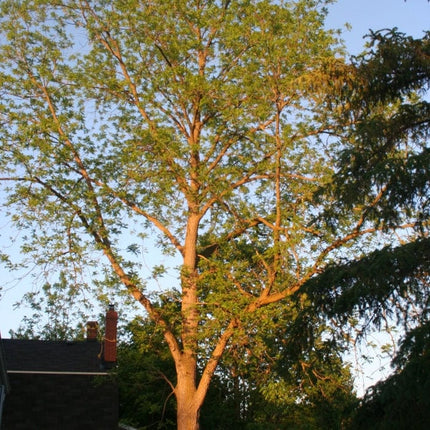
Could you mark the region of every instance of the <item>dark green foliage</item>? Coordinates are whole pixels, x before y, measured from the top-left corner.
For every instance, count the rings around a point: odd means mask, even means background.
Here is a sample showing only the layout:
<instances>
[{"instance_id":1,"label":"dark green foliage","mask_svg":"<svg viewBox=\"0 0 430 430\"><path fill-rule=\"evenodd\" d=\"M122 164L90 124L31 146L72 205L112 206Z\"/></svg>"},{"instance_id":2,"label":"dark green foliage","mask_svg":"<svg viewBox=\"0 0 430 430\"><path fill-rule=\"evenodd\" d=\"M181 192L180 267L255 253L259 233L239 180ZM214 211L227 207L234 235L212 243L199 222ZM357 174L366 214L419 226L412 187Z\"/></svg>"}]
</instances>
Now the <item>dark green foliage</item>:
<instances>
[{"instance_id":1,"label":"dark green foliage","mask_svg":"<svg viewBox=\"0 0 430 430\"><path fill-rule=\"evenodd\" d=\"M361 316L365 316L368 321L379 325L386 312L391 313L405 323L408 318L408 308L414 304L422 310L421 318L425 320L429 317L428 312L430 308L429 274L428 270L430 266L430 238L423 238L410 243L396 247L386 247L365 256L355 261L334 263L330 266L320 275L310 280L306 285L306 290L313 304L319 308L329 317L338 317L346 319L357 311ZM398 306L392 306L392 302L397 302Z\"/></svg>"},{"instance_id":2,"label":"dark green foliage","mask_svg":"<svg viewBox=\"0 0 430 430\"><path fill-rule=\"evenodd\" d=\"M430 104L425 96L430 84L430 33L426 33L422 39L415 39L393 30L376 32L370 35L370 49L361 56L353 59L351 76L336 92L336 97L330 101L339 107L339 133L345 136L348 142L340 151L337 165L339 169L328 189L337 203L327 214L330 219L335 213L345 213L349 209L365 208L365 219L381 227L408 222L417 228L426 226L430 215L430 149L428 145L430 118Z\"/></svg>"},{"instance_id":3,"label":"dark green foliage","mask_svg":"<svg viewBox=\"0 0 430 430\"><path fill-rule=\"evenodd\" d=\"M135 319L125 328L125 333L129 340L120 344L119 349L117 373L117 377L120 395L120 421L140 429L176 429L176 408L172 389L168 381L175 381L175 370L173 361L168 350L163 342L162 335L154 329L154 325L147 320Z\"/></svg>"},{"instance_id":4,"label":"dark green foliage","mask_svg":"<svg viewBox=\"0 0 430 430\"><path fill-rule=\"evenodd\" d=\"M348 77L335 91L336 95L331 101L338 107L338 132L348 142L339 152L338 171L331 182L317 192L320 198L333 199L333 207L315 220L315 224L338 228L335 218L352 210L361 213L356 232L374 229L384 232L395 224L405 229L399 236L399 244L381 246L369 254L364 252L352 260L337 258L320 274L308 281L305 287L310 301L338 327L337 338L351 341L351 327L355 338L388 323L402 325L404 338L400 351L392 362L396 369L395 374L369 390L356 413L351 429L428 429L430 424L430 364L429 360L430 258L429 224L430 220L430 151L429 144L430 106L427 95L430 84L430 33L426 33L422 39L414 39L394 30L371 33L369 51L353 60Z\"/></svg>"},{"instance_id":5,"label":"dark green foliage","mask_svg":"<svg viewBox=\"0 0 430 430\"><path fill-rule=\"evenodd\" d=\"M415 39L393 29L391 30L382 30L370 33L369 37L370 41L369 48L364 56L354 59L362 77L367 76L367 83L363 90L364 106L371 108L372 103L383 102L389 102L395 99L407 96L414 90L421 91L428 87L430 74L429 56L430 52L430 32L425 33L421 39Z\"/></svg>"},{"instance_id":6,"label":"dark green foliage","mask_svg":"<svg viewBox=\"0 0 430 430\"><path fill-rule=\"evenodd\" d=\"M377 384L368 391L356 413L350 430L404 430L408 429L425 430L429 428L430 422L430 324L428 323L410 332L403 341L400 351L393 362L396 366L396 373L384 381Z\"/></svg>"},{"instance_id":7,"label":"dark green foliage","mask_svg":"<svg viewBox=\"0 0 430 430\"><path fill-rule=\"evenodd\" d=\"M338 324L352 323L356 325L357 318L361 318L360 326L363 333L369 328L379 327L389 319L393 322L402 323L405 328L428 321L430 249L429 233L430 219L430 152L429 141L430 107L427 95L430 84L430 33L425 33L422 39L414 39L394 30L371 33L369 47L365 53L353 59L349 68L341 69L345 78L327 99L337 113L336 132L345 139L345 145L339 149L337 164L338 169L332 180L317 191L317 197L333 201L332 207L315 217L313 223L321 228L341 229L340 214L358 213L355 235L359 235L366 231L388 232L393 226L399 227L398 243L381 241L370 253L363 248L352 260L339 255L322 273L313 277L305 286L311 302L330 318L335 318ZM339 335L343 336L343 330L339 330Z\"/></svg>"}]
</instances>

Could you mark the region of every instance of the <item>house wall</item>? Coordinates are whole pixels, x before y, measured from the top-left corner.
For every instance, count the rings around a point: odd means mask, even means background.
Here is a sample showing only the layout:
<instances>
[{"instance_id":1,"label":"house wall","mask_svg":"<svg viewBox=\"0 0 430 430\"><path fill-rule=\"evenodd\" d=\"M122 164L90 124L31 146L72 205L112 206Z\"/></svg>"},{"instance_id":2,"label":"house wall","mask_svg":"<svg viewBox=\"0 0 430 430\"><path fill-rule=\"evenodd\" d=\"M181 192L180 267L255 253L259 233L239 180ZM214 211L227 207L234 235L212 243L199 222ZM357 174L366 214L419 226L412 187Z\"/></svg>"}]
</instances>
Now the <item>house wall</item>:
<instances>
[{"instance_id":1,"label":"house wall","mask_svg":"<svg viewBox=\"0 0 430 430\"><path fill-rule=\"evenodd\" d=\"M19 374L13 373L9 374L10 390L6 398L3 411L2 430L114 430L118 429L118 389L109 376L42 374Z\"/></svg>"}]
</instances>

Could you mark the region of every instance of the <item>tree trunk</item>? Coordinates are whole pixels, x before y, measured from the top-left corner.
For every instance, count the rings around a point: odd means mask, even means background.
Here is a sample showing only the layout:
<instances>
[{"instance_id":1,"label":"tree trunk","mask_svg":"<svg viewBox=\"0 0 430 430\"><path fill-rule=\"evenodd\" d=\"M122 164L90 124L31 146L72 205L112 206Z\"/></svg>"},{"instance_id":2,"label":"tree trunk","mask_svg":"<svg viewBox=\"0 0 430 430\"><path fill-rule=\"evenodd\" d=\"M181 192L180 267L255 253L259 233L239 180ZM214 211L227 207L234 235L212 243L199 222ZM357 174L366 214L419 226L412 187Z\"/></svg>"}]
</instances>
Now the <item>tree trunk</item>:
<instances>
[{"instance_id":1,"label":"tree trunk","mask_svg":"<svg viewBox=\"0 0 430 430\"><path fill-rule=\"evenodd\" d=\"M183 357L179 366L177 366L177 385L175 389L175 393L177 402L177 430L199 430L199 417L200 405L196 395L196 379L195 375L196 369L194 357Z\"/></svg>"},{"instance_id":2,"label":"tree trunk","mask_svg":"<svg viewBox=\"0 0 430 430\"><path fill-rule=\"evenodd\" d=\"M190 407L187 403L183 403L178 400L177 403L177 430L199 430L199 421L198 423L199 415L199 411L194 408Z\"/></svg>"}]
</instances>

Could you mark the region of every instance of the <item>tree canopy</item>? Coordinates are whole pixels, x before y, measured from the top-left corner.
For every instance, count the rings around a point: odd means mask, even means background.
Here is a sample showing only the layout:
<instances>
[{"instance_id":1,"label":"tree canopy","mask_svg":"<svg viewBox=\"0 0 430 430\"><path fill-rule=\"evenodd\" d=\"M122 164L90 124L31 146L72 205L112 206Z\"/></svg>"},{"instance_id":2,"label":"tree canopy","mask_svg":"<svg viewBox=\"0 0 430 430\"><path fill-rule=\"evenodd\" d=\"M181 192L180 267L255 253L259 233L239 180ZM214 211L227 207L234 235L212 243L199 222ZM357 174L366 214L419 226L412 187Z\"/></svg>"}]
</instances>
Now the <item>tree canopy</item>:
<instances>
[{"instance_id":1,"label":"tree canopy","mask_svg":"<svg viewBox=\"0 0 430 430\"><path fill-rule=\"evenodd\" d=\"M303 313L322 287L321 282L341 263L351 277L356 266L381 252L381 246L410 242L428 248L427 241L414 242L428 230L428 163L426 103L411 92L423 83L417 61L411 81L395 80L411 69L407 52L402 60L404 73L395 74L388 83L379 57L386 39L382 39L360 68L344 62L335 32L324 28L326 0L266 1L157 1L7 0L1 3L0 90L0 176L11 217L26 233L21 251L45 270L62 270L79 292L87 285L85 268L92 268L96 287L107 286L109 296L126 293L136 301L161 332L177 371L170 383L177 402L178 429L197 429L199 412L220 362L240 351L244 363L260 362L260 373L271 366L270 344L288 343L272 353L282 355L309 345L317 352L328 351L333 329L325 312ZM165 267L155 266L152 275L159 280L160 292L148 288L140 249L155 242L164 252L176 255L180 261L175 281L162 277ZM406 123L413 115L417 127L406 127L405 133L391 133L393 124ZM377 87L364 86L366 74L375 72ZM303 354L304 366L312 365L312 354ZM407 93L414 105L400 103ZM322 327L318 336L313 336L314 327Z\"/></svg>"}]
</instances>

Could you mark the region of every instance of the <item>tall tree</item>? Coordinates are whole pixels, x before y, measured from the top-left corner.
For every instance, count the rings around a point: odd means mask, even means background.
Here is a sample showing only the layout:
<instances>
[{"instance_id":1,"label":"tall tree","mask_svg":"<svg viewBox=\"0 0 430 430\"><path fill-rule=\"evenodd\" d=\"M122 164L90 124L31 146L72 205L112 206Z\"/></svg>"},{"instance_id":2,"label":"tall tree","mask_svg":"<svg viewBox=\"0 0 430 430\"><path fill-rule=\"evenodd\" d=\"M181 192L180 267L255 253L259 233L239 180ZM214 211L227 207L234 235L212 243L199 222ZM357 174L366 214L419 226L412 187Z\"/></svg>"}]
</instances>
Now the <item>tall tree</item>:
<instances>
[{"instance_id":1,"label":"tall tree","mask_svg":"<svg viewBox=\"0 0 430 430\"><path fill-rule=\"evenodd\" d=\"M176 377L171 383L177 402L178 429L198 429L199 411L222 355L240 345L252 359L265 354L260 332L269 335L288 317L294 319L307 300L302 290L305 283L325 270L330 262L362 253L361 241L376 234L390 242L392 232L411 221L392 222L388 228L366 224L371 212L386 194L383 187L357 207L332 212L331 228L318 228L315 220L335 206L332 199L316 199L315 189L330 182L335 170L332 160L343 140L326 140L327 133L335 130L324 102L334 66L341 63L334 33L324 29L324 0L268 1L212 1L186 0L141 2L133 0L4 0L1 5L1 43L0 166L10 209L18 226L28 230L23 250L40 264L56 263L75 276L87 265L100 265L99 253L124 290L137 301L162 332L175 365ZM145 286L145 273L125 249L134 251L149 234L163 249L180 257L176 290L168 283L156 302Z\"/></svg>"}]
</instances>

